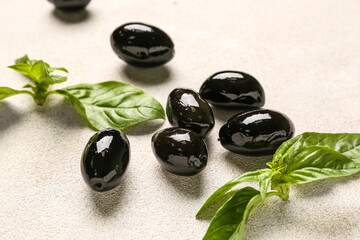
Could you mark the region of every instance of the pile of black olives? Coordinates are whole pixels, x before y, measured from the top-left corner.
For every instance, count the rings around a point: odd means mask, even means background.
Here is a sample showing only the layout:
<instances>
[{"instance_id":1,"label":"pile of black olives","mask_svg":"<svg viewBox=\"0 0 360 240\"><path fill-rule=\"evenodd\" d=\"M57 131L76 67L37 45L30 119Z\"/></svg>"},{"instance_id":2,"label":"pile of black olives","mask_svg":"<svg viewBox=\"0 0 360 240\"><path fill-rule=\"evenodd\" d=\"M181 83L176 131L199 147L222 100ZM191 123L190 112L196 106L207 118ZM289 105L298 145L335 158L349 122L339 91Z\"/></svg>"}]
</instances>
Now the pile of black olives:
<instances>
[{"instance_id":1,"label":"pile of black olives","mask_svg":"<svg viewBox=\"0 0 360 240\"><path fill-rule=\"evenodd\" d=\"M209 103L217 107L229 109L239 109L239 113L229 119L221 128L219 132L219 140L222 146L228 150L239 154L254 156L273 154L282 143L291 138L294 132L294 125L288 117L278 112L262 108L265 103L265 93L260 83L252 76L244 72L232 71L223 71L214 74L204 81L198 93L192 89L176 88L169 94L166 107L166 114L169 122L173 127L160 130L152 136L152 150L161 166L167 171L177 175L186 176L191 176L199 173L206 167L208 156L207 146L203 139L210 133L215 124L214 115ZM106 129L95 134L89 141L83 153L81 167L82 174L86 183L95 191L105 191L118 186L129 162L130 154L129 142L127 138L121 131L113 129ZM127 23L114 30L111 36L111 45L116 54L127 63L139 67L155 67L169 62L174 56L174 45L170 37L163 31L157 27L141 23ZM66 1L56 0L50 0L60 8L78 8L85 7L89 0L73 0L73 4L64 5Z\"/></svg>"},{"instance_id":2,"label":"pile of black olives","mask_svg":"<svg viewBox=\"0 0 360 240\"><path fill-rule=\"evenodd\" d=\"M244 155L257 156L273 154L282 143L292 137L294 132L294 126L291 120L285 115L275 111L264 109L260 109L265 103L265 96L263 88L257 80L252 76L246 73L233 71L224 71L216 73L207 79L200 88L200 95L210 103L218 107L235 108L242 111L229 119L221 128L219 132L219 139L223 147L230 151ZM246 108L251 109L253 110L246 110ZM253 109L254 107L259 109Z\"/></svg>"},{"instance_id":3,"label":"pile of black olives","mask_svg":"<svg viewBox=\"0 0 360 240\"><path fill-rule=\"evenodd\" d=\"M211 131L215 124L213 112L209 104L196 92L190 89L178 88L172 91L169 95L166 107L166 112L169 122L175 127L162 130L154 134L152 138L152 149L159 162L164 169L172 173L179 175L186 175L188 176L197 174L205 168L207 162L208 156L206 144L202 138L206 136Z\"/></svg>"}]
</instances>

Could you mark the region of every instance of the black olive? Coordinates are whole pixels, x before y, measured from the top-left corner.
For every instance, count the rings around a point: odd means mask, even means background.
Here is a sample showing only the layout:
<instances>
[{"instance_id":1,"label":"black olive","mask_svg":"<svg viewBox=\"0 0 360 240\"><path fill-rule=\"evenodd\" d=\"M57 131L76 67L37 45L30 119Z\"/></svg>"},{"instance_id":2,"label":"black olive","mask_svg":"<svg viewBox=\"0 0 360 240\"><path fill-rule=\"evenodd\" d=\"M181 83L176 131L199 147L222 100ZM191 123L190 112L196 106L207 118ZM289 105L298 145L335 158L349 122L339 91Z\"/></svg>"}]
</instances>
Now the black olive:
<instances>
[{"instance_id":1,"label":"black olive","mask_svg":"<svg viewBox=\"0 0 360 240\"><path fill-rule=\"evenodd\" d=\"M56 7L57 8L62 10L67 11L79 10L84 8L89 4L91 0L49 0L49 2L53 3Z\"/></svg>"},{"instance_id":2,"label":"black olive","mask_svg":"<svg viewBox=\"0 0 360 240\"><path fill-rule=\"evenodd\" d=\"M178 127L189 129L200 135L201 137L205 137L210 131L214 126L214 118L212 110L208 103L200 97L198 93L190 89L175 88L170 94L167 101L166 112L169 122L174 126L180 126Z\"/></svg>"},{"instance_id":3,"label":"black olive","mask_svg":"<svg viewBox=\"0 0 360 240\"><path fill-rule=\"evenodd\" d=\"M248 74L242 72L232 71L225 71L219 72L211 76L204 82L199 91L202 98L209 102L211 104L216 106L235 107L260 107L264 106L265 102L265 96L263 88L260 84L255 78Z\"/></svg>"},{"instance_id":4,"label":"black olive","mask_svg":"<svg viewBox=\"0 0 360 240\"><path fill-rule=\"evenodd\" d=\"M111 36L111 45L116 54L123 60L129 64L140 67L155 67L169 62L173 57L175 52L173 43L169 36L163 31L157 27L141 23L129 23L121 26L114 30Z\"/></svg>"},{"instance_id":5,"label":"black olive","mask_svg":"<svg viewBox=\"0 0 360 240\"><path fill-rule=\"evenodd\" d=\"M116 129L106 129L96 133L91 137L84 150L82 155L81 168L81 172L84 180L94 191L106 191L118 186L123 175L126 170L129 163L130 151L129 141L124 133Z\"/></svg>"},{"instance_id":6,"label":"black olive","mask_svg":"<svg viewBox=\"0 0 360 240\"><path fill-rule=\"evenodd\" d=\"M269 155L273 154L282 143L292 137L294 132L294 126L291 120L285 115L275 111L263 109L260 109L238 114L229 119L221 128L219 132L219 135L222 146L230 151L244 155L255 156Z\"/></svg>"},{"instance_id":7,"label":"black olive","mask_svg":"<svg viewBox=\"0 0 360 240\"><path fill-rule=\"evenodd\" d=\"M196 134L190 130L181 128L168 128L159 131L152 136L152 149L157 159L163 168L167 171L178 175L187 176L195 175L204 169L206 165L208 156L205 141Z\"/></svg>"}]
</instances>

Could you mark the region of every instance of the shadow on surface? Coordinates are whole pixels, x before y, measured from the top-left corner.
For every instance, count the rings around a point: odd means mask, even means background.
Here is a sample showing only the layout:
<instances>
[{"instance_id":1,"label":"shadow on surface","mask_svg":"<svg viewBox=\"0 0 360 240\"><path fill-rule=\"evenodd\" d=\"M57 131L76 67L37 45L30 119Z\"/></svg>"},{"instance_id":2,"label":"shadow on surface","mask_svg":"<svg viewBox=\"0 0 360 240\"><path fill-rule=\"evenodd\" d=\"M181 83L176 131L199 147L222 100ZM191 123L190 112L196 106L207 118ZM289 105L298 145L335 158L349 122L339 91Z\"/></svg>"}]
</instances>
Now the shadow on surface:
<instances>
[{"instance_id":1,"label":"shadow on surface","mask_svg":"<svg viewBox=\"0 0 360 240\"><path fill-rule=\"evenodd\" d=\"M21 120L24 115L24 113L21 113L17 111L8 103L6 102L0 102L0 134L1 132L0 138L1 136L5 131L10 128Z\"/></svg>"},{"instance_id":2,"label":"shadow on surface","mask_svg":"<svg viewBox=\"0 0 360 240\"><path fill-rule=\"evenodd\" d=\"M200 197L202 193L202 185L203 187L202 178L202 174L200 173L194 176L180 176L170 173L166 171L159 167L159 171L161 171L161 174L166 181L172 185L178 192L187 197L190 198L196 199Z\"/></svg>"},{"instance_id":3,"label":"shadow on surface","mask_svg":"<svg viewBox=\"0 0 360 240\"><path fill-rule=\"evenodd\" d=\"M239 108L221 107L217 107L212 105L212 108L215 118L219 120L223 123L224 123L232 117L237 114L240 113L255 110L260 108Z\"/></svg>"},{"instance_id":4,"label":"shadow on surface","mask_svg":"<svg viewBox=\"0 0 360 240\"><path fill-rule=\"evenodd\" d=\"M223 159L224 159L231 164L237 167L244 172L255 171L259 169L268 168L266 164L267 162L271 162L272 160L273 155L255 157L253 156L247 156L241 155L227 151L223 153Z\"/></svg>"},{"instance_id":5,"label":"shadow on surface","mask_svg":"<svg viewBox=\"0 0 360 240\"><path fill-rule=\"evenodd\" d=\"M139 84L148 85L156 85L164 83L168 81L169 81L170 77L171 77L171 73L170 69L166 66L162 66L151 68L144 68L136 67L129 65L125 65L121 67L121 72L132 81L135 85Z\"/></svg>"},{"instance_id":6,"label":"shadow on surface","mask_svg":"<svg viewBox=\"0 0 360 240\"><path fill-rule=\"evenodd\" d=\"M124 130L124 133L131 136L138 136L144 135L153 134L164 124L165 120L159 119L155 119L157 120L152 120L132 126Z\"/></svg>"},{"instance_id":7,"label":"shadow on surface","mask_svg":"<svg viewBox=\"0 0 360 240\"><path fill-rule=\"evenodd\" d=\"M320 197L329 194L333 189L335 185L347 185L352 181L358 180L360 176L360 173L358 173L353 175L344 177L336 178L325 179L317 181L299 185L293 186L292 187L295 191L297 196L300 198L309 198Z\"/></svg>"},{"instance_id":8,"label":"shadow on surface","mask_svg":"<svg viewBox=\"0 0 360 240\"><path fill-rule=\"evenodd\" d=\"M60 100L59 102L54 104L49 104L53 101L50 99L48 99L49 103L43 106L34 106L33 112L38 114L47 119L56 123L56 126L64 128L77 129L88 127L93 129L84 117L77 113L67 99Z\"/></svg>"},{"instance_id":9,"label":"shadow on surface","mask_svg":"<svg viewBox=\"0 0 360 240\"><path fill-rule=\"evenodd\" d=\"M122 200L125 193L126 185L126 181L123 181L119 186L111 190L103 192L97 192L90 189L89 189L92 200L96 209L101 215L106 217L109 216L116 214L117 211L115 210L120 204Z\"/></svg>"},{"instance_id":10,"label":"shadow on surface","mask_svg":"<svg viewBox=\"0 0 360 240\"><path fill-rule=\"evenodd\" d=\"M63 11L55 8L52 12L52 15L56 18L65 23L74 24L83 22L90 19L92 16L91 12L87 11L89 10L84 9L77 11Z\"/></svg>"}]
</instances>

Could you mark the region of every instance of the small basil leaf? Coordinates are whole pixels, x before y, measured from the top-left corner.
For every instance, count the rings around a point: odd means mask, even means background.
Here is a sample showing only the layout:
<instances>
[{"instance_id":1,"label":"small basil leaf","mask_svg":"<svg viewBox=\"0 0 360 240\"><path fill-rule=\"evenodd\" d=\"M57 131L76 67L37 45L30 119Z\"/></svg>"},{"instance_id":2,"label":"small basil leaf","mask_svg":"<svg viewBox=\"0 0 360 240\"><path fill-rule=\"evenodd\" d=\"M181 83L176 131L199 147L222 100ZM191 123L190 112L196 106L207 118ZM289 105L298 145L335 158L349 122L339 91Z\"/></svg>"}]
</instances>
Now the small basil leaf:
<instances>
[{"instance_id":1,"label":"small basil leaf","mask_svg":"<svg viewBox=\"0 0 360 240\"><path fill-rule=\"evenodd\" d=\"M262 169L255 171L251 172L247 172L235 178L227 183L221 187L210 196L203 205L198 212L196 216L198 218L203 210L207 208L209 206L217 199L223 195L231 189L237 185L244 182L259 182L260 187L262 194L263 195L266 190L268 189L271 179L273 170L269 169Z\"/></svg>"},{"instance_id":2,"label":"small basil leaf","mask_svg":"<svg viewBox=\"0 0 360 240\"><path fill-rule=\"evenodd\" d=\"M31 92L30 92L23 90L21 91L17 90L7 87L0 87L0 101L8 97L15 95L24 93L27 94L32 95Z\"/></svg>"},{"instance_id":3,"label":"small basil leaf","mask_svg":"<svg viewBox=\"0 0 360 240\"><path fill-rule=\"evenodd\" d=\"M35 83L40 84L45 84L47 85L54 84L45 66L45 63L41 60L42 61L38 61L32 65L32 68L30 73L28 76L32 79L33 79Z\"/></svg>"},{"instance_id":4,"label":"small basil leaf","mask_svg":"<svg viewBox=\"0 0 360 240\"><path fill-rule=\"evenodd\" d=\"M236 192L216 213L212 220L208 229L203 239L205 240L216 239L220 239L224 240L229 239L242 239L245 233L246 223L247 225L248 218L251 213L263 200L260 195L259 191L258 191L253 188L249 187L245 187Z\"/></svg>"},{"instance_id":5,"label":"small basil leaf","mask_svg":"<svg viewBox=\"0 0 360 240\"><path fill-rule=\"evenodd\" d=\"M24 64L15 64L17 65L7 66L10 68L18 72L27 76L29 76L30 73L32 68L32 65Z\"/></svg>"},{"instance_id":6,"label":"small basil leaf","mask_svg":"<svg viewBox=\"0 0 360 240\"><path fill-rule=\"evenodd\" d=\"M44 62L48 72L51 73L57 70L58 71L62 71L68 73L68 70L65 68L61 67L59 68L55 67L51 67L48 63Z\"/></svg>"},{"instance_id":7,"label":"small basil leaf","mask_svg":"<svg viewBox=\"0 0 360 240\"><path fill-rule=\"evenodd\" d=\"M259 177L259 184L260 194L262 198L265 198L265 196L271 183L272 178L274 174L274 172L273 171L269 169L266 173L266 171L262 174Z\"/></svg>"},{"instance_id":8,"label":"small basil leaf","mask_svg":"<svg viewBox=\"0 0 360 240\"><path fill-rule=\"evenodd\" d=\"M34 63L29 59L28 55L24 55L24 56L15 60L15 62L18 66L18 64L24 64L31 65Z\"/></svg>"},{"instance_id":9,"label":"small basil leaf","mask_svg":"<svg viewBox=\"0 0 360 240\"><path fill-rule=\"evenodd\" d=\"M9 68L13 69L27 76L33 80L37 85L50 85L63 82L67 80L67 77L56 75L51 75L49 74L57 70L62 71L69 73L68 72L65 68L60 68L52 67L47 63L41 60L30 60L26 54L24 57L20 58L15 61L16 65L9 66ZM47 89L47 87L44 88Z\"/></svg>"},{"instance_id":10,"label":"small basil leaf","mask_svg":"<svg viewBox=\"0 0 360 240\"><path fill-rule=\"evenodd\" d=\"M58 75L50 75L51 79L56 83L61 83L66 81L67 79L67 77Z\"/></svg>"},{"instance_id":11,"label":"small basil leaf","mask_svg":"<svg viewBox=\"0 0 360 240\"><path fill-rule=\"evenodd\" d=\"M67 69L62 67L58 68L54 67L49 67L47 68L49 73L51 73L55 71L62 71L68 73L69 73Z\"/></svg>"},{"instance_id":12,"label":"small basil leaf","mask_svg":"<svg viewBox=\"0 0 360 240\"><path fill-rule=\"evenodd\" d=\"M121 130L136 124L155 119L164 119L165 117L164 109L158 101L150 95L146 93L142 90L130 84L120 82L110 81L97 84L80 84L55 91L58 93L67 96L70 100L73 106L84 115L95 129L99 130L111 127L116 128Z\"/></svg>"},{"instance_id":13,"label":"small basil leaf","mask_svg":"<svg viewBox=\"0 0 360 240\"><path fill-rule=\"evenodd\" d=\"M333 177L337 177L350 175L356 173L360 171L360 164L354 161L348 157L334 150L327 147L321 146L310 146L308 147L302 147L293 152L291 156L287 161L287 166L283 174L282 178L286 181L291 184L301 184L317 180Z\"/></svg>"}]
</instances>

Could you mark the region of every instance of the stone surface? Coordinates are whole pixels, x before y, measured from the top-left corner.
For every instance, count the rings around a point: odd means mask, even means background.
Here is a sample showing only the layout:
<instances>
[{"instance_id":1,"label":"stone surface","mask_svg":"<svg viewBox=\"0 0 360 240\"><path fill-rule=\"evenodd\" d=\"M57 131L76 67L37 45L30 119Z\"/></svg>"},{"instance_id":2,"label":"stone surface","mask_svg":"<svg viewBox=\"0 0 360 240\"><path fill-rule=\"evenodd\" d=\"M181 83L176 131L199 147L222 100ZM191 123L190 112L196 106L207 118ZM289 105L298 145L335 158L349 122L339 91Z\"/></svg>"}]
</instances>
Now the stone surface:
<instances>
[{"instance_id":1,"label":"stone surface","mask_svg":"<svg viewBox=\"0 0 360 240\"><path fill-rule=\"evenodd\" d=\"M16 58L28 53L30 57L44 59L53 65L67 67L70 72L68 82L58 85L62 87L84 82L93 83L109 80L117 80L134 84L153 95L165 106L168 94L176 87L199 89L204 80L216 71L229 70L243 71L256 76L267 94L265 107L283 112L293 120L297 134L307 131L330 132L360 132L360 44L360 14L360 2L356 0L253 1L249 0L169 1L158 0L136 1L114 1L110 0L92 1L83 13L66 15L55 10L53 5L44 0L0 1L0 85L20 88L29 82L26 78L6 67ZM179 177L162 170L151 150L151 137L156 130L170 126L167 121L150 123L130 129L126 132L132 147L132 159L122 185L108 193L97 193L90 190L81 178L80 167L81 154L85 144L94 132L61 96L51 96L45 106L39 108L28 95L10 97L0 104L0 239L6 239L172 239L201 239L210 221L194 219L196 212L211 193L240 173L263 167L270 157L258 158L244 157L228 152L217 141L219 127L237 111L214 109L216 125L207 138L209 158L206 170L193 177ZM291 188L290 201L284 202L275 198L270 199L252 214L245 239L257 240L278 239L346 239L360 239L360 174L349 177L321 181ZM149 69L140 69L124 64L112 51L109 41L111 32L121 24L134 21L145 22L159 27L170 35L176 46L176 57L165 66Z\"/></svg>"}]
</instances>

